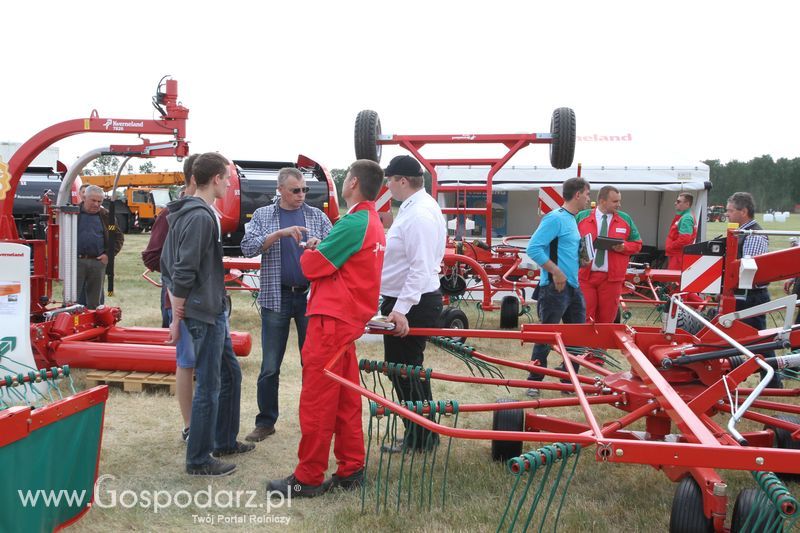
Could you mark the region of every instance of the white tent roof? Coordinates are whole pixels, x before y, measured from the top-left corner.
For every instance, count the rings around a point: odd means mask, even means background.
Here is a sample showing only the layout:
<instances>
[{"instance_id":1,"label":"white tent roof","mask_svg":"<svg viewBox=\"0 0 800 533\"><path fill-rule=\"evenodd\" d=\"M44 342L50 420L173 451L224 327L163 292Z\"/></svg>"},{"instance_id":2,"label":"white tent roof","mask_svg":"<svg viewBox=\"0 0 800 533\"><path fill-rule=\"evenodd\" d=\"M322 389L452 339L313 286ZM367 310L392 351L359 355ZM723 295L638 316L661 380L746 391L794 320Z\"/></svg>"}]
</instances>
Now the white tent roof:
<instances>
[{"instance_id":1,"label":"white tent roof","mask_svg":"<svg viewBox=\"0 0 800 533\"><path fill-rule=\"evenodd\" d=\"M681 191L698 191L706 189L706 183L710 181L708 165L701 163L687 165L631 166L582 166L580 175L591 183L592 189L596 190L605 185L612 185L622 190ZM493 191L533 190L545 186L559 187L567 179L577 175L577 167L560 170L547 166L512 166L501 169L493 178ZM437 171L439 183L451 185L456 183L477 184L485 182L488 174L489 167L465 166L438 166Z\"/></svg>"}]
</instances>

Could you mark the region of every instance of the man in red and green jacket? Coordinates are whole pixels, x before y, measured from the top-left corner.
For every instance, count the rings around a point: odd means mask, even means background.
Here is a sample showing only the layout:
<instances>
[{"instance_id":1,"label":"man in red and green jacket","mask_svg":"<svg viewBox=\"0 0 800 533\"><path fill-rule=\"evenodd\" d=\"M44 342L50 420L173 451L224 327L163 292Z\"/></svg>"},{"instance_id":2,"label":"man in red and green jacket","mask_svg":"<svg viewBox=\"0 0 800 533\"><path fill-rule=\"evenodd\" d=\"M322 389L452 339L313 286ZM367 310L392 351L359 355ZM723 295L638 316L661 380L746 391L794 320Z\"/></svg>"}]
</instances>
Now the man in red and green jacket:
<instances>
[{"instance_id":1,"label":"man in red and green jacket","mask_svg":"<svg viewBox=\"0 0 800 533\"><path fill-rule=\"evenodd\" d=\"M364 332L366 324L377 311L385 245L384 229L373 204L383 183L384 173L377 163L367 160L359 160L351 165L344 182L342 194L350 210L314 249L307 249L300 258L300 266L311 287L306 313L309 318L306 340L301 350L303 367L299 412L301 439L298 449L299 462L293 473L286 478L270 481L267 486L268 492L299 497L311 497L319 495L331 488L356 489L363 483L365 453L361 419L361 395L324 375L324 367L358 385L359 373L354 343ZM328 465L331 442L335 434L334 452L338 467L332 478L324 482L324 475Z\"/></svg>"},{"instance_id":2,"label":"man in red and green jacket","mask_svg":"<svg viewBox=\"0 0 800 533\"><path fill-rule=\"evenodd\" d=\"M668 269L673 270L682 270L682 265L683 249L686 245L694 243L697 232L695 221L691 213L691 209L693 202L693 195L686 193L680 193L675 202L676 214L671 223L665 246L665 253L669 260L668 265Z\"/></svg>"},{"instance_id":3,"label":"man in red and green jacket","mask_svg":"<svg viewBox=\"0 0 800 533\"><path fill-rule=\"evenodd\" d=\"M580 288L583 294L586 306L586 320L598 323L613 323L616 316L623 284L626 275L629 258L641 250L642 242L637 228L629 215L619 210L621 203L621 194L618 189L612 186L604 186L599 191L597 208L582 211L575 215L581 237L590 234L593 240L600 235L611 238L621 239L625 242L616 245L610 250L597 249L594 260L579 270Z\"/></svg>"}]
</instances>

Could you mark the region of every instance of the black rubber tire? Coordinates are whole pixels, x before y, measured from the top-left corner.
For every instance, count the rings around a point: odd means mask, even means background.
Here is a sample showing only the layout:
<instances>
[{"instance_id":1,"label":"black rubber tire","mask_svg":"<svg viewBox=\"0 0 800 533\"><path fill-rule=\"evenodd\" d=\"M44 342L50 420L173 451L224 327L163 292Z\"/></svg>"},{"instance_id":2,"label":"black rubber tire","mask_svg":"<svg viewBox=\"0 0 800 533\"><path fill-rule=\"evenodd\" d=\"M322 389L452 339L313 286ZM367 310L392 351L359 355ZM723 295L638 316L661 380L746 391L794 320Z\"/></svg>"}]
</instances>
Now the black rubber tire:
<instances>
[{"instance_id":1,"label":"black rubber tire","mask_svg":"<svg viewBox=\"0 0 800 533\"><path fill-rule=\"evenodd\" d=\"M572 164L574 157L576 137L576 120L574 111L571 108L563 107L554 110L551 121L551 132L553 139L550 145L550 157L551 165L557 169L564 169L569 168Z\"/></svg>"},{"instance_id":2,"label":"black rubber tire","mask_svg":"<svg viewBox=\"0 0 800 533\"><path fill-rule=\"evenodd\" d=\"M440 328L453 329L469 329L469 322L465 313L458 308L448 307L443 310L441 315L440 315L438 327ZM450 336L450 338L458 342L464 343L468 337Z\"/></svg>"},{"instance_id":3,"label":"black rubber tire","mask_svg":"<svg viewBox=\"0 0 800 533\"><path fill-rule=\"evenodd\" d=\"M781 449L800 450L800 440L793 440L790 431L767 424L763 428L772 430L774 433L773 447ZM784 414L779 414L774 417L780 420L797 424L800 424L800 417L794 415ZM800 481L800 475L775 472L783 481Z\"/></svg>"},{"instance_id":4,"label":"black rubber tire","mask_svg":"<svg viewBox=\"0 0 800 533\"><path fill-rule=\"evenodd\" d=\"M760 522L761 526L774 523L780 514L776 508L764 498L759 498L759 494L760 490L755 488L746 488L739 493L736 499L732 515L731 533L746 532L753 531L758 514L756 514L748 523L747 519L753 506L759 503L766 503L769 505L768 518Z\"/></svg>"},{"instance_id":5,"label":"black rubber tire","mask_svg":"<svg viewBox=\"0 0 800 533\"><path fill-rule=\"evenodd\" d=\"M712 519L705 516L704 511L702 492L699 486L691 476L687 476L680 481L676 490L671 509L669 529L670 533L702 533L714 531Z\"/></svg>"},{"instance_id":6,"label":"black rubber tire","mask_svg":"<svg viewBox=\"0 0 800 533\"><path fill-rule=\"evenodd\" d=\"M117 227L122 234L127 234L129 231L129 225L128 216L125 214L115 214L115 220Z\"/></svg>"},{"instance_id":7,"label":"black rubber tire","mask_svg":"<svg viewBox=\"0 0 800 533\"><path fill-rule=\"evenodd\" d=\"M356 159L368 159L380 164L382 148L377 142L381 132L381 124L377 112L370 110L363 110L358 113L355 124L355 135L354 135Z\"/></svg>"},{"instance_id":8,"label":"black rubber tire","mask_svg":"<svg viewBox=\"0 0 800 533\"><path fill-rule=\"evenodd\" d=\"M613 323L618 324L622 323L621 322L621 308L618 306L617 312L614 319Z\"/></svg>"},{"instance_id":9,"label":"black rubber tire","mask_svg":"<svg viewBox=\"0 0 800 533\"><path fill-rule=\"evenodd\" d=\"M518 329L520 309L519 299L513 295L507 295L502 299L500 309L500 329Z\"/></svg>"},{"instance_id":10,"label":"black rubber tire","mask_svg":"<svg viewBox=\"0 0 800 533\"><path fill-rule=\"evenodd\" d=\"M677 329L681 329L687 333L695 335L705 327L694 316L690 315L680 308L677 311L677 321L676 325ZM666 311L663 317L664 323L666 325L667 316Z\"/></svg>"},{"instance_id":11,"label":"black rubber tire","mask_svg":"<svg viewBox=\"0 0 800 533\"><path fill-rule=\"evenodd\" d=\"M440 289L443 294L452 297L457 297L462 295L466 292L467 284L465 278L459 275L453 275L449 276L440 276Z\"/></svg>"},{"instance_id":12,"label":"black rubber tire","mask_svg":"<svg viewBox=\"0 0 800 533\"><path fill-rule=\"evenodd\" d=\"M525 417L523 409L508 409L508 410L493 411L492 429L495 431L524 431L524 419ZM522 454L523 441L511 441L491 440L491 456L493 461L506 461ZM516 400L506 398L497 400L498 403L514 403Z\"/></svg>"}]
</instances>

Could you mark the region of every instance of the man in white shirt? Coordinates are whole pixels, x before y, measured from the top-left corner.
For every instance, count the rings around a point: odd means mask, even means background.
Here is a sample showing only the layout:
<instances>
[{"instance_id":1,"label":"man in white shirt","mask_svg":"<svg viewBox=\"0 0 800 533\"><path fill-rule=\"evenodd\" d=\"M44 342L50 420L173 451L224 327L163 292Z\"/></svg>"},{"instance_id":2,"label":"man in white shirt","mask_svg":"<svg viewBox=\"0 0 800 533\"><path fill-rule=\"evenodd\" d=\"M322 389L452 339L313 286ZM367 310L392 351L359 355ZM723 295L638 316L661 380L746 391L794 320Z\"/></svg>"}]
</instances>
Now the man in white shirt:
<instances>
[{"instance_id":1,"label":"man in white shirt","mask_svg":"<svg viewBox=\"0 0 800 533\"><path fill-rule=\"evenodd\" d=\"M416 366L423 366L426 337L407 336L410 327L435 327L442 308L439 274L446 243L446 224L438 204L424 189L423 170L420 164L411 156L399 156L392 159L385 171L387 185L394 199L402 202L397 216L388 232L381 285L382 303L380 312L395 324L394 336L384 335L385 361ZM406 378L396 378L392 380L399 401L432 401L430 382L422 380L422 390ZM389 451L400 451L404 448L420 448L433 444L435 436L415 425L409 431L408 424L402 446L389 447Z\"/></svg>"}]
</instances>

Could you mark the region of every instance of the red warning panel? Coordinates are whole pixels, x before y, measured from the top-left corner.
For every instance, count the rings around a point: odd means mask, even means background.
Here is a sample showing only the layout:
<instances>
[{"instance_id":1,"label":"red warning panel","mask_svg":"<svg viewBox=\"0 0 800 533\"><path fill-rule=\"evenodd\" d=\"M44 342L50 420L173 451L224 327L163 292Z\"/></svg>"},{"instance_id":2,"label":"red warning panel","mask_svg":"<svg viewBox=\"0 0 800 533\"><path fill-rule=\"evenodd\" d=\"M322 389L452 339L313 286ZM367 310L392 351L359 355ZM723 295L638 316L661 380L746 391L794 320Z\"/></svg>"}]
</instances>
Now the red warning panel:
<instances>
[{"instance_id":1,"label":"red warning panel","mask_svg":"<svg viewBox=\"0 0 800 533\"><path fill-rule=\"evenodd\" d=\"M376 211L381 212L389 212L391 207L391 202L392 196L386 185L383 185L381 189L375 202Z\"/></svg>"},{"instance_id":2,"label":"red warning panel","mask_svg":"<svg viewBox=\"0 0 800 533\"><path fill-rule=\"evenodd\" d=\"M717 294L721 293L724 259L724 257L708 255L691 255L685 254L683 257L683 271L681 275L681 291L711 294Z\"/></svg>"},{"instance_id":3,"label":"red warning panel","mask_svg":"<svg viewBox=\"0 0 800 533\"><path fill-rule=\"evenodd\" d=\"M538 199L539 206L539 210L542 215L546 214L561 207L564 201L558 189L554 187L540 187Z\"/></svg>"}]
</instances>

